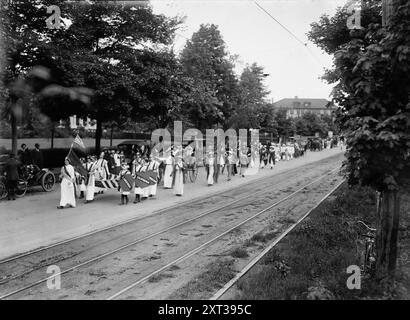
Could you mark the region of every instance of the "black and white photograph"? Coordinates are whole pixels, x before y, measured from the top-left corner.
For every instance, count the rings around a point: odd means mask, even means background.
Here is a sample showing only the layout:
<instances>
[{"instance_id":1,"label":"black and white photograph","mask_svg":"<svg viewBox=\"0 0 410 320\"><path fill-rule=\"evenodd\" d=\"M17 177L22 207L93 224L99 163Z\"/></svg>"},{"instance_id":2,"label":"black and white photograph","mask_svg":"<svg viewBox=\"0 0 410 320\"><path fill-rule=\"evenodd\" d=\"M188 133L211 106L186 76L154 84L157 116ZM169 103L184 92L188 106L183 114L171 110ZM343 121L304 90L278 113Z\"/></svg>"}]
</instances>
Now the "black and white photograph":
<instances>
[{"instance_id":1,"label":"black and white photograph","mask_svg":"<svg viewBox=\"0 0 410 320\"><path fill-rule=\"evenodd\" d=\"M270 308L279 300L410 300L410 0L181 0L117 1L99 0L0 0L0 300L134 300L149 300L151 319L205 318L212 315L263 319L257 302L265 301Z\"/></svg>"}]
</instances>

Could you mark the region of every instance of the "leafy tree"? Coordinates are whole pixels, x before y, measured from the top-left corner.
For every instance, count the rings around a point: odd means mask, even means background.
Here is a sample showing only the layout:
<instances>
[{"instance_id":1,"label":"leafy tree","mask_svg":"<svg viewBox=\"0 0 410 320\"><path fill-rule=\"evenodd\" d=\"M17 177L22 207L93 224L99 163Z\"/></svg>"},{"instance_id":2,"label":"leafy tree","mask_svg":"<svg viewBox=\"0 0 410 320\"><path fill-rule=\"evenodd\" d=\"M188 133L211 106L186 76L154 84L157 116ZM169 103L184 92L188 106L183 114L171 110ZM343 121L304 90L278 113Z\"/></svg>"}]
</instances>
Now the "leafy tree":
<instances>
[{"instance_id":1,"label":"leafy tree","mask_svg":"<svg viewBox=\"0 0 410 320\"><path fill-rule=\"evenodd\" d=\"M34 98L39 95L43 97L55 98L62 97L73 102L78 101L87 104L92 93L82 88L71 88L55 84L49 69L37 66L52 60L49 48L51 37L60 31L48 29L45 22L47 16L46 9L50 4L59 5L64 1L33 0L27 1L16 0L8 3L1 2L1 36L5 50L5 62L2 66L2 96L3 100L2 109L2 116L11 122L12 148L13 152L17 153L17 124L26 120L29 113L29 107L32 103Z\"/></svg>"},{"instance_id":2,"label":"leafy tree","mask_svg":"<svg viewBox=\"0 0 410 320\"><path fill-rule=\"evenodd\" d=\"M84 112L97 121L96 138L96 151L99 151L103 123L107 121L114 121L121 122L122 118L131 117L135 119L140 119L157 105L159 101L151 101L152 91L148 96L147 88L155 86L144 78L147 74L148 59L154 64L157 57L152 48L168 45L172 42L174 32L180 21L175 18L168 18L163 15L155 15L149 5L123 5L102 1L90 4L74 3L66 5L67 18L71 21L71 25L67 28L58 41L58 46L71 50L78 58L72 68L79 77L79 81L96 92L91 105ZM146 60L142 62L137 60L140 58ZM156 79L151 75L151 80Z\"/></svg>"},{"instance_id":3,"label":"leafy tree","mask_svg":"<svg viewBox=\"0 0 410 320\"><path fill-rule=\"evenodd\" d=\"M277 131L279 136L284 137L288 137L294 135L296 129L294 121L292 118L287 118L286 115L286 110L280 109L275 112L275 120L277 124Z\"/></svg>"},{"instance_id":4,"label":"leafy tree","mask_svg":"<svg viewBox=\"0 0 410 320\"><path fill-rule=\"evenodd\" d=\"M331 23L313 24L309 36L311 40L334 55L334 69L324 77L331 83L335 84L333 95L334 101L343 109L338 115L338 120L347 139L348 146L346 156L345 166L349 184L370 185L379 192L378 205L378 220L376 246L377 251L376 272L377 278L382 280L394 278L397 254L397 237L399 221L399 200L400 192L408 183L410 176L409 158L410 150L410 37L410 2L406 0L393 0L395 12L388 27L382 28L382 18L380 13L381 1L366 1L363 10L364 17L369 16L369 20L363 19L362 30L350 32L350 36L340 39L334 36L338 32L346 34L343 23L344 17L340 9ZM322 37L328 29L330 37Z\"/></svg>"},{"instance_id":5,"label":"leafy tree","mask_svg":"<svg viewBox=\"0 0 410 320\"><path fill-rule=\"evenodd\" d=\"M191 79L190 90L190 96L183 105L184 113L189 114L192 121L200 129L209 128L217 123L223 124L231 114L235 106L235 94L237 86L237 80L233 70L233 64L230 59L226 50L224 41L216 25L201 25L200 28L187 43L180 56L181 61L185 75Z\"/></svg>"},{"instance_id":6,"label":"leafy tree","mask_svg":"<svg viewBox=\"0 0 410 320\"><path fill-rule=\"evenodd\" d=\"M238 106L233 110L233 114L229 120L230 126L237 129L242 128L260 128L261 126L262 116L264 121L267 121L268 114L266 114L266 103L264 99L269 92L265 88L263 81L266 75L263 71L263 68L254 63L252 65L245 68L241 74L237 92L238 98Z\"/></svg>"}]
</instances>

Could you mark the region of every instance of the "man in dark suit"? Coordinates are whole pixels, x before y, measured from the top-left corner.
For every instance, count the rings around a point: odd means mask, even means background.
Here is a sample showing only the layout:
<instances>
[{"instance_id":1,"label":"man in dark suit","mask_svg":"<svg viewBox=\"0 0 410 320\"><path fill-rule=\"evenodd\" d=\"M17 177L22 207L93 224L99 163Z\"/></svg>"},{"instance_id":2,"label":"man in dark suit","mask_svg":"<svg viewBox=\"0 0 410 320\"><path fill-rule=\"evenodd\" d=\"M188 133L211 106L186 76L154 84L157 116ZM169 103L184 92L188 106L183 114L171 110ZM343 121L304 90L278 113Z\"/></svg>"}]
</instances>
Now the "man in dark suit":
<instances>
[{"instance_id":1,"label":"man in dark suit","mask_svg":"<svg viewBox=\"0 0 410 320\"><path fill-rule=\"evenodd\" d=\"M31 155L29 150L26 145L27 144L23 144L22 143L21 148L18 152L19 159L22 164L24 165L28 165L32 163L31 159Z\"/></svg>"},{"instance_id":2,"label":"man in dark suit","mask_svg":"<svg viewBox=\"0 0 410 320\"><path fill-rule=\"evenodd\" d=\"M41 169L43 168L43 157L41 149L40 151L40 146L37 142L35 145L35 149L32 152L32 160L33 164L37 166Z\"/></svg>"},{"instance_id":3,"label":"man in dark suit","mask_svg":"<svg viewBox=\"0 0 410 320\"><path fill-rule=\"evenodd\" d=\"M15 193L17 185L18 180L19 178L18 169L20 165L20 162L16 159L15 158L14 154L10 154L10 157L5 166L5 170L7 181L8 196L8 200L15 200Z\"/></svg>"}]
</instances>

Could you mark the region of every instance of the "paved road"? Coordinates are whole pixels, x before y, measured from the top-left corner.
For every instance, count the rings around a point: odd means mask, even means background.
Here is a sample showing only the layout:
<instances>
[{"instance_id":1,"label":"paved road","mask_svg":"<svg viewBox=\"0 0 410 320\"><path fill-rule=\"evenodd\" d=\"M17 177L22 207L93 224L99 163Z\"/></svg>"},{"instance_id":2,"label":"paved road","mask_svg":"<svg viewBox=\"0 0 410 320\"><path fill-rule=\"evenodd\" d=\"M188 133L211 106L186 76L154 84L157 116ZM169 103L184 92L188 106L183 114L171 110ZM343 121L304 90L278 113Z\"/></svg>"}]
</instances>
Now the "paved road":
<instances>
[{"instance_id":1,"label":"paved road","mask_svg":"<svg viewBox=\"0 0 410 320\"><path fill-rule=\"evenodd\" d=\"M88 204L79 203L75 209L56 210L59 200L59 189L51 193L34 192L21 199L12 202L4 201L0 202L0 259L31 250L60 241L122 222L137 217L146 217L158 210L200 197L209 197L213 194L248 183L253 180L274 175L289 169L295 168L341 153L337 148L320 152L309 152L305 157L286 162L279 162L273 170L268 169L260 170L257 174L243 178L235 177L229 184L224 176L220 177L220 182L212 187L206 186L205 173L202 168L196 184L185 184L185 192L183 198L174 196L171 190L164 190L160 188L156 199L150 199L138 204L130 204L126 206L118 206L119 196L117 190L111 190L102 195L97 197L95 202Z\"/></svg>"},{"instance_id":2,"label":"paved road","mask_svg":"<svg viewBox=\"0 0 410 320\"><path fill-rule=\"evenodd\" d=\"M240 270L241 266L263 249L265 241L276 237L301 216L342 179L334 169L340 166L342 158L341 153L315 162L310 163L269 174L265 171L260 179L237 179L243 183L222 193L187 203L114 228L24 257L0 265L3 277L0 289L0 296L22 288L46 277L47 266L56 265L63 271L70 271L62 276L61 290L48 290L45 281L12 296L13 299L106 299L136 281L137 285L120 296L121 299L207 298L223 283L231 273ZM309 186L296 194L294 193L309 183ZM286 201L277 202L287 196L292 198ZM239 222L241 226L230 232ZM200 252L196 252L198 247L205 247ZM210 242L216 235L218 240ZM271 208L272 203L278 204Z\"/></svg>"}]
</instances>

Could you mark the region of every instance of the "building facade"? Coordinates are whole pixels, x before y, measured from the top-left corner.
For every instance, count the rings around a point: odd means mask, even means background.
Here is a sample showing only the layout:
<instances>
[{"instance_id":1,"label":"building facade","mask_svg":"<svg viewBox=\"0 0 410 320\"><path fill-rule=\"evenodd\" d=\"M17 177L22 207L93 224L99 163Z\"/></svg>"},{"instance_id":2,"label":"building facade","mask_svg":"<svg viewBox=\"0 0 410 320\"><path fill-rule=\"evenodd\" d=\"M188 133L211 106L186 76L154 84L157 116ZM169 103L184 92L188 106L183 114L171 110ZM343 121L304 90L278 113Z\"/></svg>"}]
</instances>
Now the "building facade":
<instances>
[{"instance_id":1,"label":"building facade","mask_svg":"<svg viewBox=\"0 0 410 320\"><path fill-rule=\"evenodd\" d=\"M296 97L294 98L288 98L282 99L274 103L275 109L281 109L286 110L286 114L287 118L297 118L302 116L306 113L313 113L319 115L326 115L331 116L335 108L332 104L331 106L329 101L325 99L320 99L300 98Z\"/></svg>"},{"instance_id":2,"label":"building facade","mask_svg":"<svg viewBox=\"0 0 410 320\"><path fill-rule=\"evenodd\" d=\"M94 121L89 118L84 118L78 117L76 115L69 117L69 125L70 129L76 129L83 128L87 131L95 131L96 129L96 121ZM60 122L60 127L64 127L64 122L62 119Z\"/></svg>"}]
</instances>

